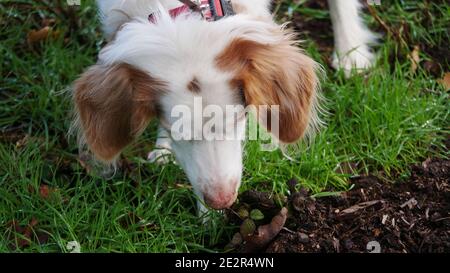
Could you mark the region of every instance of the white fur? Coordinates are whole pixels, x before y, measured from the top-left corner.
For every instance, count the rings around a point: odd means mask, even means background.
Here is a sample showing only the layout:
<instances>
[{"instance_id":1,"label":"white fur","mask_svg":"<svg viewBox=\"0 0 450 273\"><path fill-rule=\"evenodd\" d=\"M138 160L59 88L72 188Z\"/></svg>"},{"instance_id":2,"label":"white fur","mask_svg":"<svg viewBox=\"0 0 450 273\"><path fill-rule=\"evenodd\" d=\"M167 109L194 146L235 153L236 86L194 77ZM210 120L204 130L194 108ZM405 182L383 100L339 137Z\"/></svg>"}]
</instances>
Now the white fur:
<instances>
[{"instance_id":1,"label":"white fur","mask_svg":"<svg viewBox=\"0 0 450 273\"><path fill-rule=\"evenodd\" d=\"M163 163L167 162L167 155L172 152L192 183L195 192L200 198L204 198L206 194L219 195L231 192L236 194L241 182L243 145L241 140L187 141L174 141L167 137L169 128L175 121L170 111L174 106L183 105L193 109L194 99L201 96L204 105L217 105L221 107L243 103L235 90L231 90L229 83L233 75L218 70L215 65L215 59L233 39L239 37L255 41L262 44L278 44L280 37L272 34L281 27L273 22L269 10L270 0L234 0L232 2L246 7L244 13L214 22L206 22L197 15L181 16L174 19L166 11L181 4L176 0L159 1L155 0L97 0L106 37L112 41L99 53L99 63L110 64L123 62L130 64L169 84L169 92L162 96L160 103L162 109L161 124L155 150L149 154L149 161ZM337 22L335 33L344 36L336 40L338 56L354 47L359 48L358 54L351 53L345 61L340 63L346 70L353 62L358 67L366 67L371 61L373 56L368 53L367 43L372 38L362 26L359 18L344 18L345 22ZM317 116L317 97L312 97L313 102L310 125L311 129L320 122ZM195 77L200 82L202 93L196 94L187 90L187 85ZM359 8L355 0L339 1L347 8L354 11L349 15L356 16ZM246 120L235 121L239 136L243 138L245 132ZM337 7L337 1L330 0L331 7L340 10L336 13L332 12L334 21L343 15L341 8ZM155 13L156 23L150 23L147 18L150 13ZM205 207L199 202L199 213L205 212ZM362 56L368 57L367 61L362 60ZM355 39L350 33L357 34Z\"/></svg>"},{"instance_id":2,"label":"white fur","mask_svg":"<svg viewBox=\"0 0 450 273\"><path fill-rule=\"evenodd\" d=\"M160 102L163 110L163 120L170 125L174 120L169 110L178 105L185 105L192 108L194 99L197 95L185 89L187 85L195 76L199 81L202 89L207 91L202 93L203 102L207 105L233 105L242 103L238 95L234 96L228 84L233 76L217 70L214 64L215 59L235 37L243 37L255 40L262 43L276 43L270 34L271 28L276 27L270 23L252 20L243 15L224 19L219 22L207 22L194 15L189 17L181 16L174 19L160 9L156 24L148 22L147 18L137 18L121 26L121 30L115 34L115 39L99 53L99 62L106 64L125 62L150 73L154 77L161 79L168 83L170 92L163 96ZM236 192L241 180L242 166L242 140L203 141L170 141L166 138L157 141L158 152L154 152L149 155L150 159L156 160L159 156L167 154L167 150L173 151L178 162L185 171L195 191L202 199L205 192L212 195L218 192L227 191ZM239 131L242 136L245 132L245 120L238 122ZM166 148L164 152L158 148ZM165 130L170 130L167 125Z\"/></svg>"},{"instance_id":3,"label":"white fur","mask_svg":"<svg viewBox=\"0 0 450 273\"><path fill-rule=\"evenodd\" d=\"M176 0L164 0L160 1L150 0L97 0L97 5L98 5L104 33L107 39L111 39L116 31L125 23L135 19L145 19L160 6L168 10L180 6L180 2Z\"/></svg>"},{"instance_id":4,"label":"white fur","mask_svg":"<svg viewBox=\"0 0 450 273\"><path fill-rule=\"evenodd\" d=\"M244 7L245 11L243 12L256 18L260 18L270 20L272 20L272 17L270 11L271 0L232 0L232 4L238 6Z\"/></svg>"},{"instance_id":5,"label":"white fur","mask_svg":"<svg viewBox=\"0 0 450 273\"><path fill-rule=\"evenodd\" d=\"M333 67L337 69L342 68L348 77L353 69L359 70L369 68L374 63L374 55L369 46L376 41L376 35L367 28L360 17L360 11L362 6L358 0L328 0L335 39L335 50L332 63Z\"/></svg>"},{"instance_id":6,"label":"white fur","mask_svg":"<svg viewBox=\"0 0 450 273\"><path fill-rule=\"evenodd\" d=\"M172 141L169 135L169 134L163 127L159 126L157 140L155 145L155 149L148 154L148 159L150 163L166 164L170 162L171 157Z\"/></svg>"}]
</instances>

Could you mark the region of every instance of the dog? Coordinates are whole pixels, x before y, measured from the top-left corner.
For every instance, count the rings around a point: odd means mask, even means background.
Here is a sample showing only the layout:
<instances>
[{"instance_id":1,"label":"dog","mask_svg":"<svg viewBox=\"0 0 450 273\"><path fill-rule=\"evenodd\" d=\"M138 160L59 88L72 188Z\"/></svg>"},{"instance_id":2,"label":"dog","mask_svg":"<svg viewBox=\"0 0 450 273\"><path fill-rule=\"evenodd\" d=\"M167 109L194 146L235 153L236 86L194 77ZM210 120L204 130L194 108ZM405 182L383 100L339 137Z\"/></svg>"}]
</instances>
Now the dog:
<instances>
[{"instance_id":1,"label":"dog","mask_svg":"<svg viewBox=\"0 0 450 273\"><path fill-rule=\"evenodd\" d=\"M124 148L140 135L152 119L158 119L159 125L156 149L149 154L150 162L162 162L165 155L171 152L185 172L199 200L199 213L207 213L208 207L219 210L230 207L236 199L242 176L243 139L247 122L246 115L241 113L231 123L236 129L238 138L216 140L174 139L171 128L177 121L173 115L173 108L182 105L195 113L194 100L201 99L203 105L215 105L223 109L228 105L275 105L279 107L277 118L279 129L276 133L271 126L263 124L281 143L295 143L320 124L318 114L319 80L320 66L300 49L294 32L275 22L270 11L271 0L221 0L232 6L233 14L219 18L205 17L204 7L196 10L188 4L196 1L160 0L97 0L104 33L108 43L100 52L97 63L86 70L74 83L73 99L80 139L99 160L108 163L114 162ZM329 0L335 40L334 67L343 69L347 75L354 69L369 68L375 59L370 47L376 36L365 27L360 17L361 4L356 0Z\"/></svg>"}]
</instances>

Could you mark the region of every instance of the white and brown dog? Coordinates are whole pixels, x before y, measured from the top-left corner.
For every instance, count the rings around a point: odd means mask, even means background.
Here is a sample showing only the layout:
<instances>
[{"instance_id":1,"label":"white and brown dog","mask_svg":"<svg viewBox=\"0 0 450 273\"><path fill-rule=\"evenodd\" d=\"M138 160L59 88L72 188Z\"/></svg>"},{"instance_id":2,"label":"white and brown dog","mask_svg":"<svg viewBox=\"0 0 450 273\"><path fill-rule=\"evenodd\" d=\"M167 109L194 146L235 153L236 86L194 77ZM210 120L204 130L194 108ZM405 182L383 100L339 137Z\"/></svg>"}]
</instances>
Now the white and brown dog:
<instances>
[{"instance_id":1,"label":"white and brown dog","mask_svg":"<svg viewBox=\"0 0 450 273\"><path fill-rule=\"evenodd\" d=\"M196 194L209 206L215 209L227 208L235 201L241 181L243 147L241 138L218 140L205 140L173 139L170 132L175 120L171 113L174 106L181 105L193 108L195 98L201 98L204 105L217 105L224 108L228 105L279 105L279 132L275 135L283 143L294 143L318 123L317 111L318 65L299 48L292 32L275 23L270 12L271 0L231 0L235 15L216 20L207 20L194 10L184 8L186 1L168 0L97 0L102 17L103 29L109 42L100 52L97 64L91 67L75 82L73 99L81 138L98 159L105 162L113 162L125 147L143 131L152 118L158 119L160 125L157 149L149 154L149 160L154 161L170 151L184 170ZM371 65L373 57L368 44L374 41L374 36L364 25L359 15L361 4L356 0L329 0L335 37L335 48L334 65L344 69L347 73L353 68L361 69ZM232 121L239 135L245 135L246 121L245 114ZM205 212L205 207L200 204L200 212Z\"/></svg>"}]
</instances>

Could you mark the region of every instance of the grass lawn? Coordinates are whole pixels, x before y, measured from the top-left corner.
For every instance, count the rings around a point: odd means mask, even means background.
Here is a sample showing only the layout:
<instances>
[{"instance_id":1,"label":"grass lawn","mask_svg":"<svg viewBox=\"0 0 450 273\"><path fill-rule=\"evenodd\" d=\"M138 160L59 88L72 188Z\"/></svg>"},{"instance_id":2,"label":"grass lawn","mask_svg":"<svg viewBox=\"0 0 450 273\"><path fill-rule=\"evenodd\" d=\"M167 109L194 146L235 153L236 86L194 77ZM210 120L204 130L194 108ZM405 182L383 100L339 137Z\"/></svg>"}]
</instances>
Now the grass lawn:
<instances>
[{"instance_id":1,"label":"grass lawn","mask_svg":"<svg viewBox=\"0 0 450 273\"><path fill-rule=\"evenodd\" d=\"M88 66L95 62L97 53L104 43L99 28L93 1L82 1L82 7L71 9L62 1L0 1L0 252L66 252L67 242L78 241L83 252L182 252L221 251L217 244L228 239L236 227L227 224L219 214L213 213L213 221L203 226L195 211L195 198L181 169L176 165L159 166L146 162L145 157L155 143L156 124L152 124L140 139L125 151L120 170L110 179L105 179L89 171L79 157L75 139L67 138L71 105L66 91L74 79ZM259 151L259 142L247 142L242 191L250 188L282 193L287 191L286 181L295 177L318 197L351 188L348 178L353 175L369 173L385 177L387 181L397 181L408 175L410 165L430 156L449 157L443 143L449 132L449 94L438 80L449 70L449 44L450 8L447 1L384 0L381 6L372 7L375 14L366 16L369 26L384 35L376 49L379 55L377 65L366 73L345 79L342 72L331 70L328 63L332 48L331 29L325 28L302 33L308 52L325 67L327 76L322 83L326 109L330 113L324 118L326 125L310 144L301 144L297 151L288 153L294 160L287 159L280 151L270 152ZM329 12L302 1L277 1L276 10L279 21L301 19L304 26L314 22L327 26L329 21ZM41 30L46 24L52 29L45 40L31 30ZM416 69L410 56L417 54L420 60ZM341 172L339 166L353 166L351 171Z\"/></svg>"}]
</instances>

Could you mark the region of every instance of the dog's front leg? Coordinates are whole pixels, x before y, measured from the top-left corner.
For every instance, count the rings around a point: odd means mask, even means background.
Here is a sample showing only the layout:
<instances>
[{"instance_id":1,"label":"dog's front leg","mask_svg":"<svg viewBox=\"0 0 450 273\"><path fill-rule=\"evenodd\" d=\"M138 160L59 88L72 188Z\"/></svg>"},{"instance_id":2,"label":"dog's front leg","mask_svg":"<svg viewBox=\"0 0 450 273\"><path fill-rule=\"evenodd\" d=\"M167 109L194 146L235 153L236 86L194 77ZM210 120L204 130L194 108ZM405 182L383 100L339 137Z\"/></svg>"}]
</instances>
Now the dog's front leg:
<instances>
[{"instance_id":1,"label":"dog's front leg","mask_svg":"<svg viewBox=\"0 0 450 273\"><path fill-rule=\"evenodd\" d=\"M158 131L158 135L155 147L155 149L148 154L148 160L152 163L162 164L166 164L170 162L171 158L171 145L172 141L170 137L168 132L163 128L159 125Z\"/></svg>"},{"instance_id":2,"label":"dog's front leg","mask_svg":"<svg viewBox=\"0 0 450 273\"><path fill-rule=\"evenodd\" d=\"M359 0L328 0L333 28L335 43L335 48L332 65L336 69L342 68L348 77L353 69L360 70L370 67L374 61L374 55L370 48L370 44L376 41L377 35L372 32L367 28L360 15L360 11L362 6Z\"/></svg>"}]
</instances>

